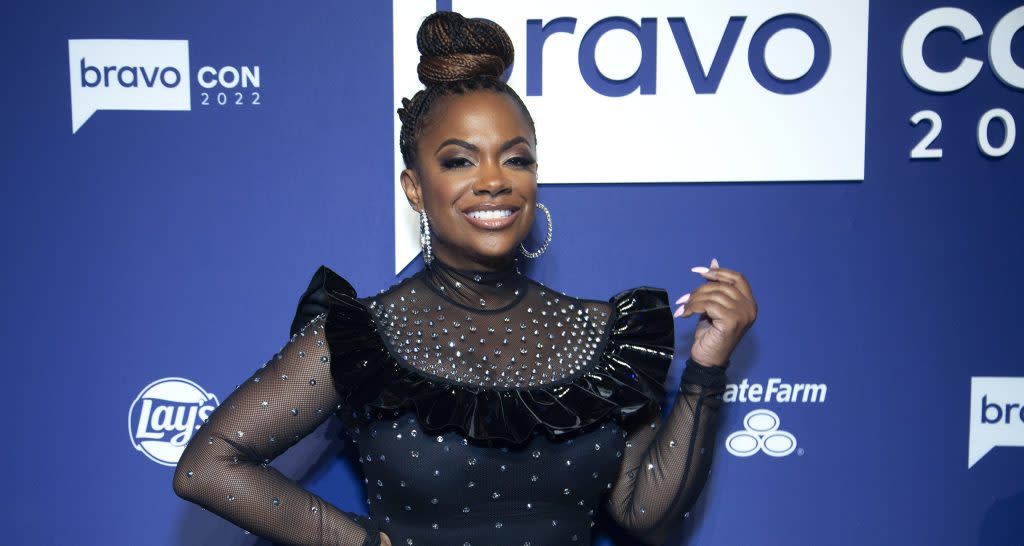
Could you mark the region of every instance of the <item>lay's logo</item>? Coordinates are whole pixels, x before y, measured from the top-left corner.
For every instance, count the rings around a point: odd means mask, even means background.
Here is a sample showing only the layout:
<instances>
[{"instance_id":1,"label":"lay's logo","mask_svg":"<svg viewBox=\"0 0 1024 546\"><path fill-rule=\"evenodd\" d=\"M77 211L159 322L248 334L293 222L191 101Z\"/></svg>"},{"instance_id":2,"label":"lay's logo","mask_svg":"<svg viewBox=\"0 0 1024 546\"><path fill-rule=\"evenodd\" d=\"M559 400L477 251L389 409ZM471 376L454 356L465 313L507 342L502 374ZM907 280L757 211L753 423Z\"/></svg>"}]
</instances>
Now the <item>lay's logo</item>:
<instances>
[{"instance_id":1,"label":"lay's logo","mask_svg":"<svg viewBox=\"0 0 1024 546\"><path fill-rule=\"evenodd\" d=\"M216 397L191 380L177 377L170 377L157 380L144 387L130 406L129 413L129 436L133 446L153 461L166 466L175 466L189 441L219 404Z\"/></svg>"}]
</instances>

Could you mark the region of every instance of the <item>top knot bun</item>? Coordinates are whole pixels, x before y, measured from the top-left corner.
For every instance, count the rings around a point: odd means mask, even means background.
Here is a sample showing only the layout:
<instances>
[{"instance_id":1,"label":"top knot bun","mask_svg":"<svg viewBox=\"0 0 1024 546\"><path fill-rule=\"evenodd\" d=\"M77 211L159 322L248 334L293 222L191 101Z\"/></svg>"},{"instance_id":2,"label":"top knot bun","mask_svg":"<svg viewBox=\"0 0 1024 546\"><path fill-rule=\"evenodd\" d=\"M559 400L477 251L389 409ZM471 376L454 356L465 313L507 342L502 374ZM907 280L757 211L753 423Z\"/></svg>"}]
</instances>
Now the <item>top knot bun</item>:
<instances>
[{"instance_id":1,"label":"top knot bun","mask_svg":"<svg viewBox=\"0 0 1024 546\"><path fill-rule=\"evenodd\" d=\"M513 44L504 29L492 21L480 18L466 18L457 12L442 11L433 13L423 21L417 34L417 43L421 56L417 69L420 81L428 86L446 82L467 80L480 76L489 76L500 78L514 60Z\"/></svg>"}]
</instances>

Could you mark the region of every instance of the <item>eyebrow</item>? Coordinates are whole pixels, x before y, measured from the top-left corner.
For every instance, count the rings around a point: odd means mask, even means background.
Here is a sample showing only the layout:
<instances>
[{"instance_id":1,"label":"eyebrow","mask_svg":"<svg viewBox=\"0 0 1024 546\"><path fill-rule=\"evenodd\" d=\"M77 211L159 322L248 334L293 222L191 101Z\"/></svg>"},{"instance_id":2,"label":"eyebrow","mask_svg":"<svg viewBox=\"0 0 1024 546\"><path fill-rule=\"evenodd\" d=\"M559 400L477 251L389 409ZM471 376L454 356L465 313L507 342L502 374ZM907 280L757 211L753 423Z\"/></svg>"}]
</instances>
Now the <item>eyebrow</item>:
<instances>
[{"instance_id":1,"label":"eyebrow","mask_svg":"<svg viewBox=\"0 0 1024 546\"><path fill-rule=\"evenodd\" d=\"M456 145L477 153L480 149L473 144L463 140L454 138L450 138L441 143L435 152L436 153L446 146L449 145ZM529 142L524 136L517 136L503 143L498 152L503 152L515 145L521 143L529 144Z\"/></svg>"}]
</instances>

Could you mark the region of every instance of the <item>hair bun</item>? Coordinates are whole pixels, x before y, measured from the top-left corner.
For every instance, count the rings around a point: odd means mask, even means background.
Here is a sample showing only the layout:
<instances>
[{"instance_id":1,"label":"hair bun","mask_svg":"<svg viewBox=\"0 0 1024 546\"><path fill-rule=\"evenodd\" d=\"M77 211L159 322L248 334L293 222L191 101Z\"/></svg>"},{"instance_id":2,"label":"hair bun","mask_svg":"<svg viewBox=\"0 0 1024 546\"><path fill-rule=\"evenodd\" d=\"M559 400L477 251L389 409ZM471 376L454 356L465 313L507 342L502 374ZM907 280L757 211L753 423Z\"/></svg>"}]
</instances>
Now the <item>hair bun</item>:
<instances>
[{"instance_id":1,"label":"hair bun","mask_svg":"<svg viewBox=\"0 0 1024 546\"><path fill-rule=\"evenodd\" d=\"M465 80L480 76L492 76L499 79L514 60L514 49L510 38L503 28L491 21L480 18L466 18L457 12L442 11L433 13L423 21L417 34L417 43L421 56L417 69L420 81L429 86L445 82Z\"/></svg>"}]
</instances>

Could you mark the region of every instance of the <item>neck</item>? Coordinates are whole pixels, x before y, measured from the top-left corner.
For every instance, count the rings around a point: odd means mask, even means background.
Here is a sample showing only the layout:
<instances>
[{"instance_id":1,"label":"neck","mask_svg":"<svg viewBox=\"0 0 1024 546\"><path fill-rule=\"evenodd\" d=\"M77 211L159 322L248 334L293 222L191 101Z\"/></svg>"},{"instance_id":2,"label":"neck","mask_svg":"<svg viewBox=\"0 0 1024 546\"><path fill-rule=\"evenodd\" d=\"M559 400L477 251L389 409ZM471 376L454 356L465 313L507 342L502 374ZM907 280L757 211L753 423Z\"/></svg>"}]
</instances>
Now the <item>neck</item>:
<instances>
[{"instance_id":1,"label":"neck","mask_svg":"<svg viewBox=\"0 0 1024 546\"><path fill-rule=\"evenodd\" d=\"M465 253L454 252L439 241L435 241L433 250L434 259L451 269L467 272L480 272L478 273L505 271L516 267L518 258L514 250L508 254L496 256L472 256Z\"/></svg>"},{"instance_id":2,"label":"neck","mask_svg":"<svg viewBox=\"0 0 1024 546\"><path fill-rule=\"evenodd\" d=\"M477 263L461 264L452 264L442 257L435 256L431 264L420 271L420 275L423 280L448 300L470 308L484 310L502 308L520 298L525 291L526 279L519 270L518 259L512 254L503 261L494 263L494 267L484 268Z\"/></svg>"}]
</instances>

